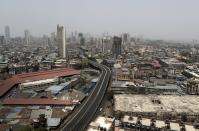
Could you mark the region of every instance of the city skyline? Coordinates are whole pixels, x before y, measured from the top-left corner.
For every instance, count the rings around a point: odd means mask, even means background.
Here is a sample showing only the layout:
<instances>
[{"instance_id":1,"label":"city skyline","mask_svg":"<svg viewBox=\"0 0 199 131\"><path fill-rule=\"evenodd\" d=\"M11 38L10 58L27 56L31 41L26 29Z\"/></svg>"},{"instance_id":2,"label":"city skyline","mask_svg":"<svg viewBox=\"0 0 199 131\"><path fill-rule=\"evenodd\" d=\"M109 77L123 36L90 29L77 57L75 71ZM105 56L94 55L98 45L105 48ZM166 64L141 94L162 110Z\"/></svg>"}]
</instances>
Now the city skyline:
<instances>
[{"instance_id":1,"label":"city skyline","mask_svg":"<svg viewBox=\"0 0 199 131\"><path fill-rule=\"evenodd\" d=\"M62 0L58 2L56 1L39 1L39 3L36 1L15 0L11 1L1 0L0 11L1 22L0 27L0 35L4 34L4 29L7 24L10 28L11 37L16 36L24 36L24 30L27 29L30 31L33 36L43 36L43 34L48 34L48 35L52 32L56 32L56 25L59 24L64 25L68 34L73 31L84 32L88 32L93 35L100 35L104 32L108 32L112 35L116 34L117 35L123 33L129 33L133 36L143 36L144 38L159 39L169 40L186 41L199 40L199 28L198 24L199 20L199 16L196 14L199 10L197 7L199 1L195 0L170 0L166 1L160 0L147 1L129 0L122 1L118 0L100 1L93 1L89 0L83 1L64 1Z\"/></svg>"},{"instance_id":2,"label":"city skyline","mask_svg":"<svg viewBox=\"0 0 199 131\"><path fill-rule=\"evenodd\" d=\"M80 0L75 0L71 1L67 0L0 0L0 102L1 106L0 111L0 131L7 131L118 131L199 131L199 23L198 7L199 0Z\"/></svg>"}]
</instances>

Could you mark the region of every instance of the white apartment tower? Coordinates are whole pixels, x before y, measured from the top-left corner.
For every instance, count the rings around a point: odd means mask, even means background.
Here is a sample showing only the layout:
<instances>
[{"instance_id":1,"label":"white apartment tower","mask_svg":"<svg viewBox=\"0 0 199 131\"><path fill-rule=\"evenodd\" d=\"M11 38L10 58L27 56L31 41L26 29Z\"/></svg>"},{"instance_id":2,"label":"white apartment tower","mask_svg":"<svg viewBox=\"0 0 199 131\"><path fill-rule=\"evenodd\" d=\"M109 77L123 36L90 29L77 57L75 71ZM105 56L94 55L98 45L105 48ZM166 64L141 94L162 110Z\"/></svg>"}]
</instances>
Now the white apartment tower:
<instances>
[{"instance_id":1,"label":"white apartment tower","mask_svg":"<svg viewBox=\"0 0 199 131\"><path fill-rule=\"evenodd\" d=\"M9 26L5 26L5 37L6 39L10 39L10 27Z\"/></svg>"},{"instance_id":2,"label":"white apartment tower","mask_svg":"<svg viewBox=\"0 0 199 131\"><path fill-rule=\"evenodd\" d=\"M128 33L124 33L123 35L122 33L122 45L126 45L130 44L130 35Z\"/></svg>"},{"instance_id":3,"label":"white apartment tower","mask_svg":"<svg viewBox=\"0 0 199 131\"><path fill-rule=\"evenodd\" d=\"M107 53L111 51L112 45L112 38L108 36L104 36L102 39L102 53L106 54Z\"/></svg>"},{"instance_id":4,"label":"white apartment tower","mask_svg":"<svg viewBox=\"0 0 199 131\"><path fill-rule=\"evenodd\" d=\"M9 26L5 26L5 43L9 43L10 37L10 27Z\"/></svg>"},{"instance_id":5,"label":"white apartment tower","mask_svg":"<svg viewBox=\"0 0 199 131\"><path fill-rule=\"evenodd\" d=\"M66 58L66 47L65 34L65 30L64 26L61 26L57 25L57 38L58 52L58 56L61 58Z\"/></svg>"},{"instance_id":6,"label":"white apartment tower","mask_svg":"<svg viewBox=\"0 0 199 131\"><path fill-rule=\"evenodd\" d=\"M30 43L30 34L29 30L25 30L24 33L25 37L25 41L26 45L29 45Z\"/></svg>"}]
</instances>

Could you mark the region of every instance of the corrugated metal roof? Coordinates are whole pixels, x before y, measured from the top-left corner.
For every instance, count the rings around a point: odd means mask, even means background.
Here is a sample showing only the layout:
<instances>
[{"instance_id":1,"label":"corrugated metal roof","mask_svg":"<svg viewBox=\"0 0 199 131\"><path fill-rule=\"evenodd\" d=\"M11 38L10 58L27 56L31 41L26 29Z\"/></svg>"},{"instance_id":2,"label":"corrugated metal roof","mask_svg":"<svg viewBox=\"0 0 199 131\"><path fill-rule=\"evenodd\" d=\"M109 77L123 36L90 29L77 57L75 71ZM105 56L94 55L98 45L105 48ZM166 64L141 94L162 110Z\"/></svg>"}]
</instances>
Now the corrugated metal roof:
<instances>
[{"instance_id":1,"label":"corrugated metal roof","mask_svg":"<svg viewBox=\"0 0 199 131\"><path fill-rule=\"evenodd\" d=\"M162 89L171 90L178 90L178 89L177 85L167 85L163 86L150 86L146 88L157 89L161 89L164 90Z\"/></svg>"},{"instance_id":2,"label":"corrugated metal roof","mask_svg":"<svg viewBox=\"0 0 199 131\"><path fill-rule=\"evenodd\" d=\"M51 118L52 114L52 110L50 109L46 110L48 109L35 109L37 110L32 110L31 113L30 117L31 119L35 119L39 118L40 113L41 114L45 114L46 119L47 118Z\"/></svg>"},{"instance_id":3,"label":"corrugated metal roof","mask_svg":"<svg viewBox=\"0 0 199 131\"><path fill-rule=\"evenodd\" d=\"M115 127L114 131L119 131L119 127Z\"/></svg>"},{"instance_id":4,"label":"corrugated metal roof","mask_svg":"<svg viewBox=\"0 0 199 131\"><path fill-rule=\"evenodd\" d=\"M48 79L57 77L68 76L73 75L80 74L80 72L81 71L67 68L62 68L60 69L51 70L47 71L43 71L27 73L16 75L11 78L8 79L0 83L0 97L2 96L8 91L15 85L21 83L29 81L34 81Z\"/></svg>"},{"instance_id":5,"label":"corrugated metal roof","mask_svg":"<svg viewBox=\"0 0 199 131\"><path fill-rule=\"evenodd\" d=\"M50 87L46 89L46 91L50 91L52 94L56 94L64 88L64 86L60 85L52 85L54 86L50 86Z\"/></svg>"},{"instance_id":6,"label":"corrugated metal roof","mask_svg":"<svg viewBox=\"0 0 199 131\"><path fill-rule=\"evenodd\" d=\"M47 122L48 127L55 127L59 125L61 121L61 119L59 118L49 118L48 117Z\"/></svg>"},{"instance_id":7,"label":"corrugated metal roof","mask_svg":"<svg viewBox=\"0 0 199 131\"><path fill-rule=\"evenodd\" d=\"M63 83L59 84L59 86L63 86L64 87L68 86L71 82L72 81L70 81Z\"/></svg>"},{"instance_id":8,"label":"corrugated metal roof","mask_svg":"<svg viewBox=\"0 0 199 131\"><path fill-rule=\"evenodd\" d=\"M64 106L68 105L72 105L72 102L71 101L61 100L45 99L37 99L39 98L35 99L30 99L14 98L11 98L3 100L3 105L66 105Z\"/></svg>"}]
</instances>

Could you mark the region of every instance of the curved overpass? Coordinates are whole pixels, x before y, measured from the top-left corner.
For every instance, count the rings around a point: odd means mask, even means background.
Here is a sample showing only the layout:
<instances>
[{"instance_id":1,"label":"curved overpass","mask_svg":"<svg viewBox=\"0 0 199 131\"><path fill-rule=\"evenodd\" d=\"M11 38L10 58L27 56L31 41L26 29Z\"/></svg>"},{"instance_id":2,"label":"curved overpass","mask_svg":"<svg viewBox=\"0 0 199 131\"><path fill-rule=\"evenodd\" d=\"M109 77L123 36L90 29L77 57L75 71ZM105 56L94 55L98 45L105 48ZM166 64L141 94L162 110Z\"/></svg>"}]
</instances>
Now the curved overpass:
<instances>
[{"instance_id":1,"label":"curved overpass","mask_svg":"<svg viewBox=\"0 0 199 131\"><path fill-rule=\"evenodd\" d=\"M63 127L61 127L60 131L83 131L88 125L92 119L100 104L105 94L106 90L108 86L109 81L111 74L111 72L109 68L105 66L92 61L88 62L95 68L96 68L101 71L100 79L99 80L96 85L96 86L92 91L86 100L80 106L71 116L70 120L69 120L65 122Z\"/></svg>"}]
</instances>

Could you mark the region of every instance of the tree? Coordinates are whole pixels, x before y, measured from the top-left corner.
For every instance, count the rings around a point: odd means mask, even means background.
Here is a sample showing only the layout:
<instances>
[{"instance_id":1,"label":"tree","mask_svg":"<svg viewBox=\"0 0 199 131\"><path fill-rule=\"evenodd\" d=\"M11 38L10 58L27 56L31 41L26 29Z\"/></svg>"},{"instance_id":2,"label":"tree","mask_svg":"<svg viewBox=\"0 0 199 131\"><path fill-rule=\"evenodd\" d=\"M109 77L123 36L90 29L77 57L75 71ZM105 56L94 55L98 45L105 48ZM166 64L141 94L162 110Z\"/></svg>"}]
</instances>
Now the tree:
<instances>
[{"instance_id":1,"label":"tree","mask_svg":"<svg viewBox=\"0 0 199 131\"><path fill-rule=\"evenodd\" d=\"M132 121L133 119L132 115L131 117L130 115L129 120Z\"/></svg>"},{"instance_id":2,"label":"tree","mask_svg":"<svg viewBox=\"0 0 199 131\"><path fill-rule=\"evenodd\" d=\"M50 64L50 68L51 70L55 68L55 64L56 60L52 60L54 61Z\"/></svg>"},{"instance_id":3,"label":"tree","mask_svg":"<svg viewBox=\"0 0 199 131\"><path fill-rule=\"evenodd\" d=\"M123 116L123 113L121 112L118 113L118 117L119 121Z\"/></svg>"},{"instance_id":4,"label":"tree","mask_svg":"<svg viewBox=\"0 0 199 131\"><path fill-rule=\"evenodd\" d=\"M151 124L150 125L151 127L155 127L156 122L155 124L156 121L153 117L151 120Z\"/></svg>"},{"instance_id":5,"label":"tree","mask_svg":"<svg viewBox=\"0 0 199 131\"><path fill-rule=\"evenodd\" d=\"M39 128L34 131L49 131L47 129L43 127L39 127Z\"/></svg>"},{"instance_id":6,"label":"tree","mask_svg":"<svg viewBox=\"0 0 199 131\"><path fill-rule=\"evenodd\" d=\"M187 117L186 113L182 113L181 118L182 122L186 122L187 121Z\"/></svg>"},{"instance_id":7,"label":"tree","mask_svg":"<svg viewBox=\"0 0 199 131\"><path fill-rule=\"evenodd\" d=\"M32 126L26 125L28 126L24 126L19 130L22 131L33 131L31 127Z\"/></svg>"},{"instance_id":8,"label":"tree","mask_svg":"<svg viewBox=\"0 0 199 131\"><path fill-rule=\"evenodd\" d=\"M38 120L41 127L46 127L47 121L46 117L45 119L45 114L40 114Z\"/></svg>"}]
</instances>

